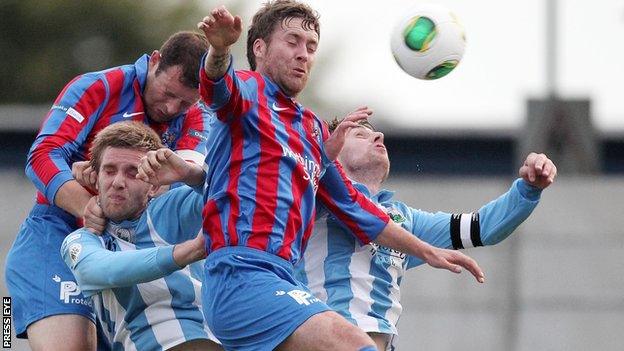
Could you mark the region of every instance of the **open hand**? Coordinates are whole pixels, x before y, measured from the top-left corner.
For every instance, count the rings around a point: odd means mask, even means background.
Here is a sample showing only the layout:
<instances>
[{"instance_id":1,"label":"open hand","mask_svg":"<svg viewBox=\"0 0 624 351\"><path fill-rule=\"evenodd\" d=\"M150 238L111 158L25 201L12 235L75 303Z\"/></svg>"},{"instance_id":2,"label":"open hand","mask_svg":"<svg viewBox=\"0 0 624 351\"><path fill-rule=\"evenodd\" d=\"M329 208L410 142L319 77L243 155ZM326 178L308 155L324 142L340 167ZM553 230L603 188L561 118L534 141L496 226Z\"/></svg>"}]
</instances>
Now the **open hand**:
<instances>
[{"instance_id":1,"label":"open hand","mask_svg":"<svg viewBox=\"0 0 624 351\"><path fill-rule=\"evenodd\" d=\"M237 41L242 31L242 22L240 16L233 16L223 5L211 11L211 16L204 17L202 21L198 23L197 27L204 32L212 48L219 50L226 49Z\"/></svg>"}]
</instances>

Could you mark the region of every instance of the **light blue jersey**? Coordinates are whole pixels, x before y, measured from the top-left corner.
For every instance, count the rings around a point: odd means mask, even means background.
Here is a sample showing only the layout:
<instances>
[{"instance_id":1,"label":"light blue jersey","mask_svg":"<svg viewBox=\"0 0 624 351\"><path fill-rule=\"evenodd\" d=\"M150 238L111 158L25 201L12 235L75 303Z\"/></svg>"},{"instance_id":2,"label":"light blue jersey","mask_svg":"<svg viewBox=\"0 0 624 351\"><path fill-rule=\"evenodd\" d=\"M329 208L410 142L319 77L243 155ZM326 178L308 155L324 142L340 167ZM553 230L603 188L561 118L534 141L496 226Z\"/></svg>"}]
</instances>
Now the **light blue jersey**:
<instances>
[{"instance_id":1,"label":"light blue jersey","mask_svg":"<svg viewBox=\"0 0 624 351\"><path fill-rule=\"evenodd\" d=\"M399 287L404 272L423 263L420 259L373 243L361 247L327 211L319 210L314 232L303 257L296 267L297 278L309 287L313 294L350 321L365 331L392 334L397 334L396 324L402 310ZM384 190L371 197L395 222L424 241L437 247L458 249L495 244L509 236L530 214L538 204L541 191L518 178L508 192L484 206L477 212L464 214L430 213L412 208L401 202L392 200L393 192ZM367 187L356 183L358 189L368 195Z\"/></svg>"},{"instance_id":2,"label":"light blue jersey","mask_svg":"<svg viewBox=\"0 0 624 351\"><path fill-rule=\"evenodd\" d=\"M152 200L139 219L118 223L109 223L103 235L99 237L82 228L67 236L62 245L61 254L78 282L78 288L74 290L92 298L95 311L114 350L165 350L190 340L199 339L216 340L205 323L201 305L201 278L203 270L203 260L180 269L173 260L173 245L192 239L197 236L201 228L203 199L198 190L184 186L172 190Z\"/></svg>"}]
</instances>

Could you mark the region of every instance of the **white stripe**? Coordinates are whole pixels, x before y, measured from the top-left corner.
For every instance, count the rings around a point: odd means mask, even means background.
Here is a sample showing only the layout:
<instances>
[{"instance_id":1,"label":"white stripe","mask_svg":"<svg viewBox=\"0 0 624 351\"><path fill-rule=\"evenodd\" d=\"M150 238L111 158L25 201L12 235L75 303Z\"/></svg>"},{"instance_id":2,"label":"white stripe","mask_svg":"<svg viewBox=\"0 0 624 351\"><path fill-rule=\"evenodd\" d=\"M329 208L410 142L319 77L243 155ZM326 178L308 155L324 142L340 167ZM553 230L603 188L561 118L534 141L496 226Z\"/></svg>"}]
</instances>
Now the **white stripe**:
<instances>
[{"instance_id":1,"label":"white stripe","mask_svg":"<svg viewBox=\"0 0 624 351\"><path fill-rule=\"evenodd\" d=\"M147 212L147 222L151 239L155 246L167 246L171 245L171 244L164 240L157 232L153 224L150 212L148 210Z\"/></svg>"},{"instance_id":2,"label":"white stripe","mask_svg":"<svg viewBox=\"0 0 624 351\"><path fill-rule=\"evenodd\" d=\"M85 119L78 111L71 107L69 107L67 111L67 114L71 116L73 118L80 123Z\"/></svg>"},{"instance_id":3,"label":"white stripe","mask_svg":"<svg viewBox=\"0 0 624 351\"><path fill-rule=\"evenodd\" d=\"M181 325L177 319L171 305L172 298L165 280L162 278L146 283L142 283L137 285L138 290L147 307L144 311L145 316L159 345L164 349L168 349L185 341Z\"/></svg>"},{"instance_id":4,"label":"white stripe","mask_svg":"<svg viewBox=\"0 0 624 351\"><path fill-rule=\"evenodd\" d=\"M466 213L461 215L460 232L460 236L462 243L463 248L470 248L474 247L471 239L470 232L471 227L472 213Z\"/></svg>"},{"instance_id":5,"label":"white stripe","mask_svg":"<svg viewBox=\"0 0 624 351\"><path fill-rule=\"evenodd\" d=\"M191 161L198 165L200 165L204 164L205 156L201 153L194 150L177 150L176 153L178 155L186 161Z\"/></svg>"},{"instance_id":6,"label":"white stripe","mask_svg":"<svg viewBox=\"0 0 624 351\"><path fill-rule=\"evenodd\" d=\"M324 287L325 277L324 262L321 258L326 258L328 255L327 234L328 236L327 221L327 215L324 215L316 220L315 227L311 236L308 241L306 249L304 253L305 272L307 277L308 287L315 296L324 302L327 302L327 292Z\"/></svg>"},{"instance_id":7,"label":"white stripe","mask_svg":"<svg viewBox=\"0 0 624 351\"><path fill-rule=\"evenodd\" d=\"M351 277L350 281L353 298L349 304L349 312L351 316L356 322L358 326L366 332L373 332L378 331L379 327L377 319L368 315L372 308L374 301L371 297L371 293L373 289L374 276L370 275L371 260L375 258L371 256L371 245L360 246L354 242L354 252L349 266L349 270Z\"/></svg>"},{"instance_id":8,"label":"white stripe","mask_svg":"<svg viewBox=\"0 0 624 351\"><path fill-rule=\"evenodd\" d=\"M392 280L391 279L390 295L389 297L392 302L391 308L387 310L385 317L390 324L393 333L397 333L396 325L402 311L402 306L400 302L401 295L400 293L400 289L398 285L398 279L403 275L404 267L397 267L391 266L387 269L391 276Z\"/></svg>"}]
</instances>

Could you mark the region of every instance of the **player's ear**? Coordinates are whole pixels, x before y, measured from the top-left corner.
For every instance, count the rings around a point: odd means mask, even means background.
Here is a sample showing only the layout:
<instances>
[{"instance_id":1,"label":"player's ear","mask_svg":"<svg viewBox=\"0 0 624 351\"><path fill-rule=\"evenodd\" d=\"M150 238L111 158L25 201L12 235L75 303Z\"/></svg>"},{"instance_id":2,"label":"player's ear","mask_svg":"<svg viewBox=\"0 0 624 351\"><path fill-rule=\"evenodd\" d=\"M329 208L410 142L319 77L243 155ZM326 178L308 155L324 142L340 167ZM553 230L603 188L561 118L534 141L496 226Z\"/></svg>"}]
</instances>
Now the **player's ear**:
<instances>
[{"instance_id":1,"label":"player's ear","mask_svg":"<svg viewBox=\"0 0 624 351\"><path fill-rule=\"evenodd\" d=\"M160 53L158 50L154 50L151 55L149 61L149 69L152 70L153 68L157 68L157 66L161 58Z\"/></svg>"},{"instance_id":2,"label":"player's ear","mask_svg":"<svg viewBox=\"0 0 624 351\"><path fill-rule=\"evenodd\" d=\"M162 187L168 187L166 186L160 186L151 184L148 194L149 198L152 198L161 193L163 193L167 191L167 189Z\"/></svg>"},{"instance_id":3,"label":"player's ear","mask_svg":"<svg viewBox=\"0 0 624 351\"><path fill-rule=\"evenodd\" d=\"M256 61L259 59L264 59L266 52L267 48L267 44L263 39L259 38L254 41L253 46L253 51L255 58L256 56Z\"/></svg>"}]
</instances>

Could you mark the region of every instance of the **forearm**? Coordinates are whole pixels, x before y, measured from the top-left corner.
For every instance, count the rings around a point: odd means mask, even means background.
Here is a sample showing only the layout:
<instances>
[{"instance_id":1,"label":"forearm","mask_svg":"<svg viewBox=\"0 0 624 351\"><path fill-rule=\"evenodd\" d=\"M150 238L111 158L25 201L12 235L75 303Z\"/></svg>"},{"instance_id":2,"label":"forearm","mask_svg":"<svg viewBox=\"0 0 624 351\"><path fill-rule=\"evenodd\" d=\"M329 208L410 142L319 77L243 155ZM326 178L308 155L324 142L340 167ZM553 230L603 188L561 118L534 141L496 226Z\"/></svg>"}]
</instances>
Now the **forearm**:
<instances>
[{"instance_id":1,"label":"forearm","mask_svg":"<svg viewBox=\"0 0 624 351\"><path fill-rule=\"evenodd\" d=\"M383 230L377 237L374 242L378 244L425 260L426 257L431 254L432 246L426 243L408 232L394 222L390 221Z\"/></svg>"},{"instance_id":2,"label":"forearm","mask_svg":"<svg viewBox=\"0 0 624 351\"><path fill-rule=\"evenodd\" d=\"M205 258L206 254L206 250L201 241L197 239L193 239L185 242L181 244L175 245L173 252L173 259L178 266L183 267L187 265Z\"/></svg>"},{"instance_id":3,"label":"forearm","mask_svg":"<svg viewBox=\"0 0 624 351\"><path fill-rule=\"evenodd\" d=\"M200 165L196 164L192 162L187 162L189 166L190 166L186 175L181 181L187 185L193 187L203 184L205 176L205 173Z\"/></svg>"},{"instance_id":4,"label":"forearm","mask_svg":"<svg viewBox=\"0 0 624 351\"><path fill-rule=\"evenodd\" d=\"M223 48L218 48L210 47L209 51L205 58L204 67L207 77L211 80L217 80L224 76L230 64L231 59L230 50L230 46Z\"/></svg>"},{"instance_id":5,"label":"forearm","mask_svg":"<svg viewBox=\"0 0 624 351\"><path fill-rule=\"evenodd\" d=\"M54 199L54 204L78 218L83 218L84 210L92 195L75 180L71 180L64 183L57 192Z\"/></svg>"}]
</instances>

